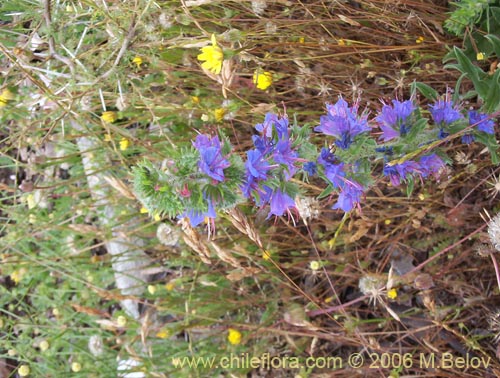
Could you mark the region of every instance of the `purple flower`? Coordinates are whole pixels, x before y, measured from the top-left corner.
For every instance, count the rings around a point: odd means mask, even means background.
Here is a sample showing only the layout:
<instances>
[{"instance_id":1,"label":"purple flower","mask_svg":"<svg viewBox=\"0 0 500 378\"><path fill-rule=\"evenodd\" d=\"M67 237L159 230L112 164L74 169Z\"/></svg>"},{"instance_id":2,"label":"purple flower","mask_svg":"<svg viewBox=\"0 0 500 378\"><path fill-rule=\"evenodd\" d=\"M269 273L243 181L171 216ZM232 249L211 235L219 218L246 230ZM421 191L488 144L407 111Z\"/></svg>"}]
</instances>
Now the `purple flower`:
<instances>
[{"instance_id":1,"label":"purple flower","mask_svg":"<svg viewBox=\"0 0 500 378\"><path fill-rule=\"evenodd\" d=\"M194 227L198 226L201 223L207 218L215 219L216 218L216 214L212 201L208 201L208 210L205 212L193 210L186 210L183 214L179 215L179 218L183 218L187 217L189 220L191 226Z\"/></svg>"},{"instance_id":2,"label":"purple flower","mask_svg":"<svg viewBox=\"0 0 500 378\"><path fill-rule=\"evenodd\" d=\"M262 155L260 151L256 150L247 151L247 161L245 165L248 175L254 177L252 178L264 180L267 178L267 172L270 168L268 162L264 160Z\"/></svg>"},{"instance_id":3,"label":"purple flower","mask_svg":"<svg viewBox=\"0 0 500 378\"><path fill-rule=\"evenodd\" d=\"M303 169L309 176L313 176L316 174L317 170L317 166L315 162L309 161L303 164Z\"/></svg>"},{"instance_id":4,"label":"purple flower","mask_svg":"<svg viewBox=\"0 0 500 378\"><path fill-rule=\"evenodd\" d=\"M427 178L430 174L437 178L441 170L445 166L445 162L437 154L433 153L433 154L422 156L419 161L419 164L422 177Z\"/></svg>"},{"instance_id":5,"label":"purple flower","mask_svg":"<svg viewBox=\"0 0 500 378\"><path fill-rule=\"evenodd\" d=\"M402 180L406 179L408 175L415 173L422 173L419 163L412 161L406 161L400 164L396 164L391 166L387 164L384 166L383 171L384 175L389 177L393 186L399 186Z\"/></svg>"},{"instance_id":6,"label":"purple flower","mask_svg":"<svg viewBox=\"0 0 500 378\"><path fill-rule=\"evenodd\" d=\"M291 209L296 207L294 200L287 194L281 191L281 189L275 189L272 193L270 199L270 212L267 218L268 218L272 215L278 216L282 216L285 212L289 212Z\"/></svg>"},{"instance_id":7,"label":"purple flower","mask_svg":"<svg viewBox=\"0 0 500 378\"><path fill-rule=\"evenodd\" d=\"M469 120L469 125L475 125L479 131L489 134L494 134L494 130L495 124L494 120L490 118L487 114L482 113L478 113L478 112L473 110L468 112Z\"/></svg>"},{"instance_id":8,"label":"purple flower","mask_svg":"<svg viewBox=\"0 0 500 378\"><path fill-rule=\"evenodd\" d=\"M444 101L443 99L439 99L436 103L430 106L430 112L435 123L441 127L449 125L458 120L463 119L463 115L461 114L458 106L454 105L452 101Z\"/></svg>"},{"instance_id":9,"label":"purple flower","mask_svg":"<svg viewBox=\"0 0 500 378\"><path fill-rule=\"evenodd\" d=\"M220 142L217 136L210 139L205 135L198 135L193 145L197 148L200 154L200 159L198 163L199 169L213 179L219 181L224 181L224 169L230 166L230 162L222 156Z\"/></svg>"},{"instance_id":10,"label":"purple flower","mask_svg":"<svg viewBox=\"0 0 500 378\"><path fill-rule=\"evenodd\" d=\"M292 150L290 141L286 139L282 139L278 141L275 147L273 156L275 162L279 164L283 164L287 166L287 172L285 172L285 177L288 181L295 173L297 169L293 164L297 161L298 155L295 151Z\"/></svg>"},{"instance_id":11,"label":"purple flower","mask_svg":"<svg viewBox=\"0 0 500 378\"><path fill-rule=\"evenodd\" d=\"M339 189L343 184L345 180L344 163L335 164L336 160L337 160L334 154L333 154L326 148L322 148L322 149L318 158L318 163L324 167L325 175L335 188Z\"/></svg>"},{"instance_id":12,"label":"purple flower","mask_svg":"<svg viewBox=\"0 0 500 378\"><path fill-rule=\"evenodd\" d=\"M287 139L289 135L288 132L288 119L285 117L280 117L272 113L267 113L264 122L255 126L256 130L264 134L266 138L272 139L273 125L279 139L286 137Z\"/></svg>"},{"instance_id":13,"label":"purple flower","mask_svg":"<svg viewBox=\"0 0 500 378\"><path fill-rule=\"evenodd\" d=\"M363 194L363 190L362 186L358 183L353 181L346 181L342 188L339 195L337 202L331 209L341 209L345 212L348 212L353 209L356 204L360 202L361 195Z\"/></svg>"},{"instance_id":14,"label":"purple flower","mask_svg":"<svg viewBox=\"0 0 500 378\"><path fill-rule=\"evenodd\" d=\"M327 104L327 115L320 116L320 125L313 130L329 135L334 136L338 139L334 142L340 148L345 149L349 148L356 136L362 133L370 130L367 119L367 114L358 115L358 103L355 103L352 108L349 107L347 102L340 97L335 105Z\"/></svg>"},{"instance_id":15,"label":"purple flower","mask_svg":"<svg viewBox=\"0 0 500 378\"><path fill-rule=\"evenodd\" d=\"M406 135L409 131L410 127L407 123L408 119L415 109L415 106L411 100L401 102L397 100L392 100L393 105L392 106L385 104L384 105L379 115L374 119L378 122L383 133L381 137L384 141L388 141L397 137Z\"/></svg>"}]
</instances>

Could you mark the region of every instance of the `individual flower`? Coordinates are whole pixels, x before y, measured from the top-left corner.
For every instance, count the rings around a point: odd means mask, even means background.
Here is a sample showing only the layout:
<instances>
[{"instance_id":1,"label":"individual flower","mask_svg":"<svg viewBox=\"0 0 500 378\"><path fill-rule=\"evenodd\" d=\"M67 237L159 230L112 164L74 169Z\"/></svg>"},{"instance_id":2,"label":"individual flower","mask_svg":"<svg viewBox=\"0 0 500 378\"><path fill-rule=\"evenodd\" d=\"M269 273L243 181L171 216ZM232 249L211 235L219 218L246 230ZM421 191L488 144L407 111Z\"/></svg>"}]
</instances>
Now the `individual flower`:
<instances>
[{"instance_id":1,"label":"individual flower","mask_svg":"<svg viewBox=\"0 0 500 378\"><path fill-rule=\"evenodd\" d=\"M112 111L106 111L102 113L101 118L105 123L112 123L116 121L118 119L117 114L116 112Z\"/></svg>"},{"instance_id":2,"label":"individual flower","mask_svg":"<svg viewBox=\"0 0 500 378\"><path fill-rule=\"evenodd\" d=\"M271 72L267 71L262 71L258 69L254 72L253 77L253 82L256 86L258 89L263 90L263 91L267 89L272 85L273 81L273 76Z\"/></svg>"},{"instance_id":3,"label":"individual flower","mask_svg":"<svg viewBox=\"0 0 500 378\"><path fill-rule=\"evenodd\" d=\"M356 102L351 109L346 102L341 96L335 105L327 104L327 115L320 116L320 125L313 130L338 138L337 139L334 144L343 149L347 149L352 143L357 135L370 130L367 119L367 114L358 115L358 110L359 104Z\"/></svg>"},{"instance_id":4,"label":"individual flower","mask_svg":"<svg viewBox=\"0 0 500 378\"><path fill-rule=\"evenodd\" d=\"M309 176L313 176L316 174L317 170L317 166L315 162L310 161L303 163L303 169Z\"/></svg>"},{"instance_id":5,"label":"individual flower","mask_svg":"<svg viewBox=\"0 0 500 378\"><path fill-rule=\"evenodd\" d=\"M344 168L344 163L336 163L337 160L334 154L331 153L329 149L323 147L318 158L318 163L324 167L324 171L325 175L335 188L339 189L343 184L345 175Z\"/></svg>"},{"instance_id":6,"label":"individual flower","mask_svg":"<svg viewBox=\"0 0 500 378\"><path fill-rule=\"evenodd\" d=\"M207 221L213 220L216 218L216 214L214 206L212 200L207 200L208 207L207 211L203 212L203 211L189 209L179 216L179 218L188 218L191 226L195 227L202 223L202 222Z\"/></svg>"},{"instance_id":7,"label":"individual flower","mask_svg":"<svg viewBox=\"0 0 500 378\"><path fill-rule=\"evenodd\" d=\"M445 162L437 154L433 153L432 154L423 156L420 158L418 163L420 167L421 176L425 178L432 174L436 178L437 178L442 169L445 165Z\"/></svg>"},{"instance_id":8,"label":"individual flower","mask_svg":"<svg viewBox=\"0 0 500 378\"><path fill-rule=\"evenodd\" d=\"M247 151L247 162L245 163L245 167L247 171L247 174L251 176L256 179L266 180L267 176L267 172L270 168L268 163L263 157L260 151L254 149L254 150Z\"/></svg>"},{"instance_id":9,"label":"individual flower","mask_svg":"<svg viewBox=\"0 0 500 378\"><path fill-rule=\"evenodd\" d=\"M439 139L443 139L449 135L449 133L445 131L445 128L455 122L463 118L463 116L460 112L458 105L453 104L452 100L446 100L440 99L430 106L430 112L433 119L436 125L438 125L440 129L438 135Z\"/></svg>"},{"instance_id":10,"label":"individual flower","mask_svg":"<svg viewBox=\"0 0 500 378\"><path fill-rule=\"evenodd\" d=\"M388 298L392 300L396 299L398 295L397 290L395 288L391 288L393 289L388 290L387 295Z\"/></svg>"},{"instance_id":11,"label":"individual flower","mask_svg":"<svg viewBox=\"0 0 500 378\"><path fill-rule=\"evenodd\" d=\"M230 166L230 162L222 155L221 146L219 138L216 136L210 139L207 135L198 135L193 145L197 148L200 154L200 159L198 163L199 169L204 173L215 180L220 181L224 181L225 177L224 174L224 169Z\"/></svg>"},{"instance_id":12,"label":"individual flower","mask_svg":"<svg viewBox=\"0 0 500 378\"><path fill-rule=\"evenodd\" d=\"M469 124L472 125L477 125L477 129L482 132L489 134L494 134L495 132L494 130L495 124L494 120L490 118L487 114L481 113L479 113L475 111L469 111L468 116L469 114Z\"/></svg>"},{"instance_id":13,"label":"individual flower","mask_svg":"<svg viewBox=\"0 0 500 378\"><path fill-rule=\"evenodd\" d=\"M119 147L121 151L123 151L127 150L130 144L130 141L128 139L124 138L122 138L119 143Z\"/></svg>"},{"instance_id":14,"label":"individual flower","mask_svg":"<svg viewBox=\"0 0 500 378\"><path fill-rule=\"evenodd\" d=\"M271 210L267 218L268 218L272 215L281 216L285 213L289 213L291 209L296 207L293 199L289 195L285 193L280 189L275 189L272 193L270 200L270 206Z\"/></svg>"},{"instance_id":15,"label":"individual flower","mask_svg":"<svg viewBox=\"0 0 500 378\"><path fill-rule=\"evenodd\" d=\"M81 371L82 367L82 365L78 362L73 362L71 365L71 370L76 373Z\"/></svg>"},{"instance_id":16,"label":"individual flower","mask_svg":"<svg viewBox=\"0 0 500 378\"><path fill-rule=\"evenodd\" d=\"M408 160L401 163L390 165L386 164L383 169L384 176L389 176L391 182L393 186L399 186L402 180L406 180L408 176L409 176L415 173L421 173L422 171L419 163L414 161Z\"/></svg>"},{"instance_id":17,"label":"individual flower","mask_svg":"<svg viewBox=\"0 0 500 378\"><path fill-rule=\"evenodd\" d=\"M238 330L231 328L229 328L228 331L228 336L227 338L230 344L235 345L239 345L241 342L242 338L242 334Z\"/></svg>"},{"instance_id":18,"label":"individual flower","mask_svg":"<svg viewBox=\"0 0 500 378\"><path fill-rule=\"evenodd\" d=\"M211 46L206 46L201 49L202 53L197 56L198 60L204 62L201 64L202 68L203 68L215 74L219 74L221 72L223 60L223 53L222 49L218 45L216 41L215 35L212 34L211 39Z\"/></svg>"},{"instance_id":19,"label":"individual flower","mask_svg":"<svg viewBox=\"0 0 500 378\"><path fill-rule=\"evenodd\" d=\"M48 341L46 340L42 340L39 345L40 351L44 352L48 350L50 346Z\"/></svg>"},{"instance_id":20,"label":"individual flower","mask_svg":"<svg viewBox=\"0 0 500 378\"><path fill-rule=\"evenodd\" d=\"M401 102L397 100L392 100L392 106L384 104L380 113L375 119L378 122L383 133L381 137L384 141L388 141L400 136L404 137L409 131L411 125L408 124L410 116L416 108L412 100L409 100Z\"/></svg>"},{"instance_id":21,"label":"individual flower","mask_svg":"<svg viewBox=\"0 0 500 378\"><path fill-rule=\"evenodd\" d=\"M340 209L344 211L344 212L348 212L352 210L356 204L360 203L361 196L363 193L363 187L359 183L352 181L346 180L343 185L341 190L336 204L331 209Z\"/></svg>"},{"instance_id":22,"label":"individual flower","mask_svg":"<svg viewBox=\"0 0 500 378\"><path fill-rule=\"evenodd\" d=\"M136 64L137 66L137 68L141 68L142 63L143 65L143 59L139 56L137 56L133 58L132 63Z\"/></svg>"},{"instance_id":23,"label":"individual flower","mask_svg":"<svg viewBox=\"0 0 500 378\"><path fill-rule=\"evenodd\" d=\"M18 375L21 377L25 377L29 376L31 371L29 366L27 365L20 365L18 369Z\"/></svg>"},{"instance_id":24,"label":"individual flower","mask_svg":"<svg viewBox=\"0 0 500 378\"><path fill-rule=\"evenodd\" d=\"M264 134L265 137L271 139L273 136L273 129L277 135L278 139L289 138L289 124L287 116L281 117L273 113L266 113L264 121L262 124L256 124L255 129L260 132Z\"/></svg>"},{"instance_id":25,"label":"individual flower","mask_svg":"<svg viewBox=\"0 0 500 378\"><path fill-rule=\"evenodd\" d=\"M297 169L294 165L298 158L298 153L293 150L291 144L290 140L282 139L278 141L275 147L273 155L274 160L276 163L286 165L287 169L285 172L285 177L288 181L295 173Z\"/></svg>"},{"instance_id":26,"label":"individual flower","mask_svg":"<svg viewBox=\"0 0 500 378\"><path fill-rule=\"evenodd\" d=\"M226 112L225 108L218 108L213 111L214 117L216 121L217 122L221 122L224 118L224 116Z\"/></svg>"},{"instance_id":27,"label":"individual flower","mask_svg":"<svg viewBox=\"0 0 500 378\"><path fill-rule=\"evenodd\" d=\"M5 88L0 94L0 107L3 107L7 105L7 103L15 98L14 94L7 88Z\"/></svg>"}]
</instances>

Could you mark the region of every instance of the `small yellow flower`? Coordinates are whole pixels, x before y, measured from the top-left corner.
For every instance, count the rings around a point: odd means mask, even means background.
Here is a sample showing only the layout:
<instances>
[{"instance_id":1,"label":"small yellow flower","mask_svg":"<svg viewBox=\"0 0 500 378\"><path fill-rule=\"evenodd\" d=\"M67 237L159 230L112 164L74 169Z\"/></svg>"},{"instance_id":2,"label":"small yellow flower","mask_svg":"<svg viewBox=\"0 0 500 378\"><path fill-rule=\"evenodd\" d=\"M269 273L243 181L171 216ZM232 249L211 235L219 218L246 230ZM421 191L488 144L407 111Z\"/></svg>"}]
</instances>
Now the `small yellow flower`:
<instances>
[{"instance_id":1,"label":"small yellow flower","mask_svg":"<svg viewBox=\"0 0 500 378\"><path fill-rule=\"evenodd\" d=\"M27 377L30 373L30 367L27 365L21 365L18 370L18 375L21 377Z\"/></svg>"},{"instance_id":2,"label":"small yellow flower","mask_svg":"<svg viewBox=\"0 0 500 378\"><path fill-rule=\"evenodd\" d=\"M148 289L147 287L149 293L152 295L154 295L156 292L156 286L154 285L148 285Z\"/></svg>"},{"instance_id":3,"label":"small yellow flower","mask_svg":"<svg viewBox=\"0 0 500 378\"><path fill-rule=\"evenodd\" d=\"M263 260L267 261L271 259L271 253L269 251L265 250L262 252L262 256Z\"/></svg>"},{"instance_id":4,"label":"small yellow flower","mask_svg":"<svg viewBox=\"0 0 500 378\"><path fill-rule=\"evenodd\" d=\"M141 207L140 212L142 214L148 213L148 211L145 207Z\"/></svg>"},{"instance_id":5,"label":"small yellow flower","mask_svg":"<svg viewBox=\"0 0 500 378\"><path fill-rule=\"evenodd\" d=\"M390 289L387 293L387 297L392 300L396 299L398 295L397 290L394 288Z\"/></svg>"},{"instance_id":6,"label":"small yellow flower","mask_svg":"<svg viewBox=\"0 0 500 378\"><path fill-rule=\"evenodd\" d=\"M197 56L198 60L203 62L201 66L205 69L215 74L219 74L221 72L223 59L223 53L222 49L218 46L214 35L211 35L211 41L212 45L201 48L202 53Z\"/></svg>"},{"instance_id":7,"label":"small yellow flower","mask_svg":"<svg viewBox=\"0 0 500 378\"><path fill-rule=\"evenodd\" d=\"M344 39L340 38L337 42L339 46L345 46L346 44Z\"/></svg>"},{"instance_id":8,"label":"small yellow flower","mask_svg":"<svg viewBox=\"0 0 500 378\"><path fill-rule=\"evenodd\" d=\"M420 44L424 42L424 38L423 36L419 36L416 40L415 42L418 44Z\"/></svg>"},{"instance_id":9,"label":"small yellow flower","mask_svg":"<svg viewBox=\"0 0 500 378\"><path fill-rule=\"evenodd\" d=\"M173 291L175 287L175 283L171 281L166 284L165 285L165 289L168 291Z\"/></svg>"},{"instance_id":10,"label":"small yellow flower","mask_svg":"<svg viewBox=\"0 0 500 378\"><path fill-rule=\"evenodd\" d=\"M17 270L16 270L10 274L10 277L12 281L14 281L15 284L17 284L22 280L24 276L27 272L26 268L21 268Z\"/></svg>"},{"instance_id":11,"label":"small yellow flower","mask_svg":"<svg viewBox=\"0 0 500 378\"><path fill-rule=\"evenodd\" d=\"M102 113L101 118L104 122L108 123L112 123L116 121L118 118L116 112L112 111L106 111Z\"/></svg>"},{"instance_id":12,"label":"small yellow flower","mask_svg":"<svg viewBox=\"0 0 500 378\"><path fill-rule=\"evenodd\" d=\"M13 100L14 98L14 94L7 88L5 88L0 94L0 107L3 107L7 105L8 101Z\"/></svg>"},{"instance_id":13,"label":"small yellow flower","mask_svg":"<svg viewBox=\"0 0 500 378\"><path fill-rule=\"evenodd\" d=\"M385 225L390 225L391 224L391 220L390 219L386 219L384 222Z\"/></svg>"},{"instance_id":14,"label":"small yellow flower","mask_svg":"<svg viewBox=\"0 0 500 378\"><path fill-rule=\"evenodd\" d=\"M481 52L478 52L476 56L476 59L479 61L481 61L485 59L485 54Z\"/></svg>"},{"instance_id":15,"label":"small yellow flower","mask_svg":"<svg viewBox=\"0 0 500 378\"><path fill-rule=\"evenodd\" d=\"M57 317L58 316L60 315L60 312L58 308L54 308L52 311L52 314Z\"/></svg>"},{"instance_id":16,"label":"small yellow flower","mask_svg":"<svg viewBox=\"0 0 500 378\"><path fill-rule=\"evenodd\" d=\"M215 119L217 122L221 122L222 121L224 116L226 112L224 108L218 108L214 110L214 115Z\"/></svg>"},{"instance_id":17,"label":"small yellow flower","mask_svg":"<svg viewBox=\"0 0 500 378\"><path fill-rule=\"evenodd\" d=\"M119 327L124 327L127 323L127 318L125 316L121 315L117 317L117 323Z\"/></svg>"},{"instance_id":18,"label":"small yellow flower","mask_svg":"<svg viewBox=\"0 0 500 378\"><path fill-rule=\"evenodd\" d=\"M119 147L121 151L123 151L127 150L130 144L130 141L128 139L124 138L122 138L119 143Z\"/></svg>"},{"instance_id":19,"label":"small yellow flower","mask_svg":"<svg viewBox=\"0 0 500 378\"><path fill-rule=\"evenodd\" d=\"M253 75L253 82L256 86L257 88L261 90L265 90L272 85L273 81L273 77L272 73L268 71L264 71L256 70Z\"/></svg>"},{"instance_id":20,"label":"small yellow flower","mask_svg":"<svg viewBox=\"0 0 500 378\"><path fill-rule=\"evenodd\" d=\"M48 341L44 340L42 340L39 345L40 350L43 352L49 349L50 345L49 345Z\"/></svg>"},{"instance_id":21,"label":"small yellow flower","mask_svg":"<svg viewBox=\"0 0 500 378\"><path fill-rule=\"evenodd\" d=\"M305 42L305 38L304 37L300 37L299 39L299 43L302 44L306 43Z\"/></svg>"},{"instance_id":22,"label":"small yellow flower","mask_svg":"<svg viewBox=\"0 0 500 378\"><path fill-rule=\"evenodd\" d=\"M156 213L156 214L153 215L153 219L156 221L160 221L161 220L161 216L160 215Z\"/></svg>"},{"instance_id":23,"label":"small yellow flower","mask_svg":"<svg viewBox=\"0 0 500 378\"><path fill-rule=\"evenodd\" d=\"M239 331L231 328L229 328L228 331L228 339L229 343L233 345L237 345L241 343L242 335Z\"/></svg>"},{"instance_id":24,"label":"small yellow flower","mask_svg":"<svg viewBox=\"0 0 500 378\"><path fill-rule=\"evenodd\" d=\"M169 337L169 331L167 330L162 330L156 333L156 337L161 338L159 339L164 339Z\"/></svg>"},{"instance_id":25,"label":"small yellow flower","mask_svg":"<svg viewBox=\"0 0 500 378\"><path fill-rule=\"evenodd\" d=\"M112 139L110 134L105 134L104 137L104 141L106 142L110 142Z\"/></svg>"},{"instance_id":26,"label":"small yellow flower","mask_svg":"<svg viewBox=\"0 0 500 378\"><path fill-rule=\"evenodd\" d=\"M198 96L192 96L191 99L193 103L198 104L200 103L200 100Z\"/></svg>"},{"instance_id":27,"label":"small yellow flower","mask_svg":"<svg viewBox=\"0 0 500 378\"><path fill-rule=\"evenodd\" d=\"M76 373L81 371L82 367L82 365L81 364L77 362L73 362L71 366L71 370Z\"/></svg>"},{"instance_id":28,"label":"small yellow flower","mask_svg":"<svg viewBox=\"0 0 500 378\"><path fill-rule=\"evenodd\" d=\"M331 303L333 301L334 297L332 296L325 298L324 302L327 303Z\"/></svg>"},{"instance_id":29,"label":"small yellow flower","mask_svg":"<svg viewBox=\"0 0 500 378\"><path fill-rule=\"evenodd\" d=\"M311 261L309 265L311 269L311 270L316 271L320 269L321 267L321 263L318 261L315 260Z\"/></svg>"},{"instance_id":30,"label":"small yellow flower","mask_svg":"<svg viewBox=\"0 0 500 378\"><path fill-rule=\"evenodd\" d=\"M143 65L143 59L139 56L137 56L133 58L132 63L136 64L137 66L137 68L141 68L142 63Z\"/></svg>"}]
</instances>

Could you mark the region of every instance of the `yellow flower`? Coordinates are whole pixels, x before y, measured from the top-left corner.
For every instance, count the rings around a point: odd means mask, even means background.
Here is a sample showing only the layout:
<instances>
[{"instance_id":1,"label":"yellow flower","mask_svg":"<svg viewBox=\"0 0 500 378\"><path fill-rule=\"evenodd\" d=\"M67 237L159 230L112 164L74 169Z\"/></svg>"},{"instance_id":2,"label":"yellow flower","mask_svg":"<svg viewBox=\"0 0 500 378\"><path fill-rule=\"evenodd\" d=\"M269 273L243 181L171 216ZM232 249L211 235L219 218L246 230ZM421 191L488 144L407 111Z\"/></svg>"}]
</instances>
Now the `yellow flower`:
<instances>
[{"instance_id":1,"label":"yellow flower","mask_svg":"<svg viewBox=\"0 0 500 378\"><path fill-rule=\"evenodd\" d=\"M225 110L224 108L218 108L214 110L214 116L216 121L218 122L222 121L226 111Z\"/></svg>"},{"instance_id":2,"label":"yellow flower","mask_svg":"<svg viewBox=\"0 0 500 378\"><path fill-rule=\"evenodd\" d=\"M130 144L129 140L125 138L122 138L119 143L120 147L120 150L123 151L127 150Z\"/></svg>"},{"instance_id":3,"label":"yellow flower","mask_svg":"<svg viewBox=\"0 0 500 378\"><path fill-rule=\"evenodd\" d=\"M42 340L39 345L40 350L43 352L49 349L50 345L49 345L48 341L44 340Z\"/></svg>"},{"instance_id":4,"label":"yellow flower","mask_svg":"<svg viewBox=\"0 0 500 378\"><path fill-rule=\"evenodd\" d=\"M175 287L175 283L171 281L166 284L165 285L165 289L168 291L173 291Z\"/></svg>"},{"instance_id":5,"label":"yellow flower","mask_svg":"<svg viewBox=\"0 0 500 378\"><path fill-rule=\"evenodd\" d=\"M485 57L484 53L480 52L478 52L476 57L478 61L484 60L485 58Z\"/></svg>"},{"instance_id":6,"label":"yellow flower","mask_svg":"<svg viewBox=\"0 0 500 378\"><path fill-rule=\"evenodd\" d=\"M153 219L158 222L159 221L161 220L161 216L160 215L156 213L155 215L154 213Z\"/></svg>"},{"instance_id":7,"label":"yellow flower","mask_svg":"<svg viewBox=\"0 0 500 378\"><path fill-rule=\"evenodd\" d=\"M415 42L418 44L420 44L424 42L424 38L423 36L419 36L416 40Z\"/></svg>"},{"instance_id":8,"label":"yellow flower","mask_svg":"<svg viewBox=\"0 0 500 378\"><path fill-rule=\"evenodd\" d=\"M202 53L197 56L198 60L203 62L201 67L215 74L219 74L222 68L223 57L223 53L222 49L218 46L214 35L212 35L211 40L212 45L201 48Z\"/></svg>"},{"instance_id":9,"label":"yellow flower","mask_svg":"<svg viewBox=\"0 0 500 378\"><path fill-rule=\"evenodd\" d=\"M148 211L145 207L141 207L140 212L142 214L148 213Z\"/></svg>"},{"instance_id":10,"label":"yellow flower","mask_svg":"<svg viewBox=\"0 0 500 378\"><path fill-rule=\"evenodd\" d=\"M10 274L10 277L12 281L14 281L15 284L17 284L22 280L24 276L27 272L26 268L21 268L18 270L16 270Z\"/></svg>"},{"instance_id":11,"label":"yellow flower","mask_svg":"<svg viewBox=\"0 0 500 378\"><path fill-rule=\"evenodd\" d=\"M156 333L156 337L163 339L168 338L169 336L169 331L167 330L162 330Z\"/></svg>"},{"instance_id":12,"label":"yellow flower","mask_svg":"<svg viewBox=\"0 0 500 378\"><path fill-rule=\"evenodd\" d=\"M119 327L124 327L127 323L127 318L125 316L121 315L117 317L117 323Z\"/></svg>"},{"instance_id":13,"label":"yellow flower","mask_svg":"<svg viewBox=\"0 0 500 378\"><path fill-rule=\"evenodd\" d=\"M28 365L21 365L18 370L18 375L21 377L25 377L29 375L30 373L30 369Z\"/></svg>"},{"instance_id":14,"label":"yellow flower","mask_svg":"<svg viewBox=\"0 0 500 378\"><path fill-rule=\"evenodd\" d=\"M108 123L112 123L116 121L118 118L116 112L112 111L106 111L102 113L101 118L104 122Z\"/></svg>"},{"instance_id":15,"label":"yellow flower","mask_svg":"<svg viewBox=\"0 0 500 378\"><path fill-rule=\"evenodd\" d=\"M256 86L257 88L261 90L265 90L270 86L272 85L273 81L273 77L272 73L268 71L264 71L256 70L253 75L253 82Z\"/></svg>"},{"instance_id":16,"label":"yellow flower","mask_svg":"<svg viewBox=\"0 0 500 378\"><path fill-rule=\"evenodd\" d=\"M6 88L1 92L0 97L0 107L3 107L7 105L8 101L13 100L14 98L14 94L7 88Z\"/></svg>"},{"instance_id":17,"label":"yellow flower","mask_svg":"<svg viewBox=\"0 0 500 378\"><path fill-rule=\"evenodd\" d=\"M82 367L82 365L81 364L77 362L73 362L71 366L71 370L76 373L81 371Z\"/></svg>"},{"instance_id":18,"label":"yellow flower","mask_svg":"<svg viewBox=\"0 0 500 378\"><path fill-rule=\"evenodd\" d=\"M393 300L397 298L398 294L396 289L394 288L390 289L387 293L387 296L388 298Z\"/></svg>"},{"instance_id":19,"label":"yellow flower","mask_svg":"<svg viewBox=\"0 0 500 378\"><path fill-rule=\"evenodd\" d=\"M148 285L148 289L147 287L149 293L152 295L154 295L156 292L156 286L154 285Z\"/></svg>"},{"instance_id":20,"label":"yellow flower","mask_svg":"<svg viewBox=\"0 0 500 378\"><path fill-rule=\"evenodd\" d=\"M270 259L271 259L271 253L269 251L265 250L262 253L262 258L266 261Z\"/></svg>"},{"instance_id":21,"label":"yellow flower","mask_svg":"<svg viewBox=\"0 0 500 378\"><path fill-rule=\"evenodd\" d=\"M311 261L309 265L310 265L311 270L316 271L320 269L321 267L321 265L319 261L314 260L312 261Z\"/></svg>"},{"instance_id":22,"label":"yellow flower","mask_svg":"<svg viewBox=\"0 0 500 378\"><path fill-rule=\"evenodd\" d=\"M105 134L104 139L105 142L109 142L113 139L111 139L111 135L109 134Z\"/></svg>"},{"instance_id":23,"label":"yellow flower","mask_svg":"<svg viewBox=\"0 0 500 378\"><path fill-rule=\"evenodd\" d=\"M340 38L337 42L339 46L345 46L346 44L344 39Z\"/></svg>"},{"instance_id":24,"label":"yellow flower","mask_svg":"<svg viewBox=\"0 0 500 378\"><path fill-rule=\"evenodd\" d=\"M228 339L229 343L233 345L237 345L241 343L242 335L239 331L231 328L229 328L228 333Z\"/></svg>"},{"instance_id":25,"label":"yellow flower","mask_svg":"<svg viewBox=\"0 0 500 378\"><path fill-rule=\"evenodd\" d=\"M139 68L140 68L143 62L143 59L139 56L137 56L133 58L132 63L136 64L138 69Z\"/></svg>"}]
</instances>

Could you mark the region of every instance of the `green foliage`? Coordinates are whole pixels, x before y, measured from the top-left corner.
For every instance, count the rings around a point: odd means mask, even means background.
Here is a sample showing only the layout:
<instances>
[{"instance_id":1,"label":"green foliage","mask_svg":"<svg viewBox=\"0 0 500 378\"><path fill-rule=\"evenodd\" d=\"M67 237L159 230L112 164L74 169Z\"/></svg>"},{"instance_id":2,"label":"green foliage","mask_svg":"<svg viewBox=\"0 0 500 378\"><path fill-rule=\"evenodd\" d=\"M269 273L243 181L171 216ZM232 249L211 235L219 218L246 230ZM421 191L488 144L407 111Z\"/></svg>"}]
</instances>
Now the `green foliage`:
<instances>
[{"instance_id":1,"label":"green foliage","mask_svg":"<svg viewBox=\"0 0 500 378\"><path fill-rule=\"evenodd\" d=\"M483 14L489 7L490 0L462 0L464 1L450 3L452 6L457 8L451 13L449 18L445 21L444 25L447 30L457 36L461 36L467 27L471 27L478 22Z\"/></svg>"}]
</instances>

